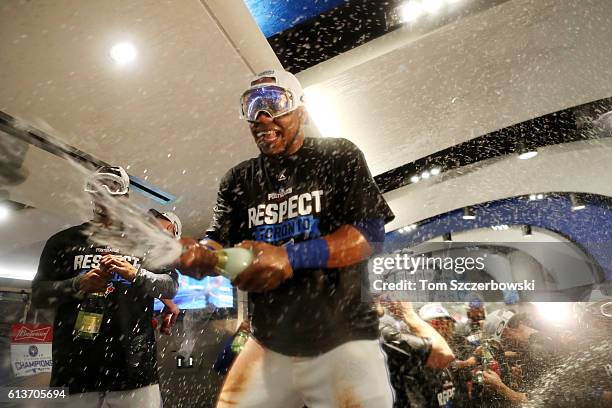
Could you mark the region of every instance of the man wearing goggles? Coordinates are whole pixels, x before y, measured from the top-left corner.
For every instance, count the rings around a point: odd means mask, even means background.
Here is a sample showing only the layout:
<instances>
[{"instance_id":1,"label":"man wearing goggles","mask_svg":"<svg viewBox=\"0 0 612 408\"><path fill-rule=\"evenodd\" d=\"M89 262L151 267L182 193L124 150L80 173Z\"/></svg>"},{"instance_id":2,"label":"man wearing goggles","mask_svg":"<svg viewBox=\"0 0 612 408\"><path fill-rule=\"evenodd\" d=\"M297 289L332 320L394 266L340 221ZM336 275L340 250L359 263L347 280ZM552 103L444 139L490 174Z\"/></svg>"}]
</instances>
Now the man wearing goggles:
<instances>
[{"instance_id":1,"label":"man wearing goggles","mask_svg":"<svg viewBox=\"0 0 612 408\"><path fill-rule=\"evenodd\" d=\"M251 83L251 87L244 92L240 99L241 117L248 121L251 132L259 149L264 155L273 156L290 156L299 150L303 143L304 135L302 127L306 118L306 114L303 103L304 95L302 88L297 78L285 71L270 71L274 77L267 77L260 75Z\"/></svg>"},{"instance_id":2,"label":"man wearing goggles","mask_svg":"<svg viewBox=\"0 0 612 408\"><path fill-rule=\"evenodd\" d=\"M104 166L88 177L84 190L91 195L93 211L97 221L106 224L110 221L110 211L108 207L111 206L114 199L119 199L121 200L129 198L129 177L124 169L119 166Z\"/></svg>"},{"instance_id":3,"label":"man wearing goggles","mask_svg":"<svg viewBox=\"0 0 612 408\"><path fill-rule=\"evenodd\" d=\"M53 338L53 365L50 385L54 387L68 387L70 396L62 403L67 407L160 407L162 402L158 382L155 335L151 324L154 298L172 299L178 290L178 274L172 269L149 271L142 267L144 260L130 254L125 254L105 243L100 243L110 227L121 231L122 220L117 219L115 208L122 203L118 200L128 200L130 178L122 167L103 166L88 178L85 189L90 194L94 208L94 220L60 231L48 240L43 250L36 275L32 283L32 301L36 307L56 309ZM96 312L103 314L97 326L85 323L92 320L81 317L82 305L95 298L99 307ZM86 331L92 336L79 336Z\"/></svg>"},{"instance_id":4,"label":"man wearing goggles","mask_svg":"<svg viewBox=\"0 0 612 408\"><path fill-rule=\"evenodd\" d=\"M233 280L233 284L247 292L252 303L252 335L229 372L216 407L249 407L282 408L359 406L363 408L391 408L393 400L384 354L380 348L377 317L367 291L362 298L361 287L362 279L367 273L367 260L384 239L384 224L394 217L373 180L361 151L346 139L305 138L303 126L306 120L302 88L297 78L284 70L270 70L257 75L240 98L240 110L261 153L258 157L244 162L230 170L221 182L211 226L207 232L207 245L243 246L253 251L256 260ZM179 262L181 272L197 278L215 274L216 255L203 244L192 240L183 240L186 249Z\"/></svg>"}]
</instances>

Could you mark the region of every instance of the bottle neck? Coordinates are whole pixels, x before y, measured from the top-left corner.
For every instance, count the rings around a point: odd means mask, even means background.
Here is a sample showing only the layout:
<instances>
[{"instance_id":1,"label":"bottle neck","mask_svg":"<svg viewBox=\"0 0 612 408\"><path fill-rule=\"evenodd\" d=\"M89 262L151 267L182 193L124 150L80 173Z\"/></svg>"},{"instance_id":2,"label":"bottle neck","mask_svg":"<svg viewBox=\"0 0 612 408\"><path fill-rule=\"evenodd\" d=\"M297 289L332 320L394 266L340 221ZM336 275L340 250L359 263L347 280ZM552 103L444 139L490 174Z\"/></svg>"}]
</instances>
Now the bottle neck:
<instances>
[{"instance_id":1,"label":"bottle neck","mask_svg":"<svg viewBox=\"0 0 612 408\"><path fill-rule=\"evenodd\" d=\"M221 249L222 250L216 250L215 253L217 257L217 264L216 266L221 269L224 269L227 263L228 259L229 258L227 253L225 250Z\"/></svg>"}]
</instances>

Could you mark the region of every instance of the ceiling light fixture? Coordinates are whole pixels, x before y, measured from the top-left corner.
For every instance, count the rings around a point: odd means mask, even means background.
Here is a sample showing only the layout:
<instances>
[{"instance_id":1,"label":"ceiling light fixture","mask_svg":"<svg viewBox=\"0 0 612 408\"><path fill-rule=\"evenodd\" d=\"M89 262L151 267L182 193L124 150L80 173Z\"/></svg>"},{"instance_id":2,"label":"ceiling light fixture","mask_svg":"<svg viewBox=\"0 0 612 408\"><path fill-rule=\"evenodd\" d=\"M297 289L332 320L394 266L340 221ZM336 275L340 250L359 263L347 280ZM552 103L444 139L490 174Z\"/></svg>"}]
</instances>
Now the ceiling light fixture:
<instances>
[{"instance_id":1,"label":"ceiling light fixture","mask_svg":"<svg viewBox=\"0 0 612 408\"><path fill-rule=\"evenodd\" d=\"M521 228L523 237L531 237L532 235L532 229L530 225L523 225Z\"/></svg>"},{"instance_id":2,"label":"ceiling light fixture","mask_svg":"<svg viewBox=\"0 0 612 408\"><path fill-rule=\"evenodd\" d=\"M406 226L400 229L400 231L404 232L408 232L413 231L416 229L416 224L409 224L411 225L406 225Z\"/></svg>"},{"instance_id":3,"label":"ceiling light fixture","mask_svg":"<svg viewBox=\"0 0 612 408\"><path fill-rule=\"evenodd\" d=\"M429 171L425 171L421 174L421 178L424 179L429 179L430 175L431 175Z\"/></svg>"},{"instance_id":4,"label":"ceiling light fixture","mask_svg":"<svg viewBox=\"0 0 612 408\"><path fill-rule=\"evenodd\" d=\"M472 220L476 219L476 216L474 211L472 207L465 207L463 210L463 217L461 217L465 220Z\"/></svg>"},{"instance_id":5,"label":"ceiling light fixture","mask_svg":"<svg viewBox=\"0 0 612 408\"><path fill-rule=\"evenodd\" d=\"M413 175L410 179L411 182L414 183L418 183L416 182L420 181L420 177L417 175Z\"/></svg>"},{"instance_id":6,"label":"ceiling light fixture","mask_svg":"<svg viewBox=\"0 0 612 408\"><path fill-rule=\"evenodd\" d=\"M519 159L523 160L527 160L532 158L538 155L538 154L537 150L531 150L533 151L528 151L521 153L519 153Z\"/></svg>"},{"instance_id":7,"label":"ceiling light fixture","mask_svg":"<svg viewBox=\"0 0 612 408\"><path fill-rule=\"evenodd\" d=\"M586 208L586 206L582 200L577 196L571 192L570 197L571 207L572 211L577 211L582 210Z\"/></svg>"},{"instance_id":8,"label":"ceiling light fixture","mask_svg":"<svg viewBox=\"0 0 612 408\"><path fill-rule=\"evenodd\" d=\"M430 170L430 174L434 176L439 175L441 171L440 168L434 168Z\"/></svg>"},{"instance_id":9,"label":"ceiling light fixture","mask_svg":"<svg viewBox=\"0 0 612 408\"><path fill-rule=\"evenodd\" d=\"M110 50L110 56L116 63L121 64L126 64L136 59L138 53L134 45L128 42L124 42L113 45Z\"/></svg>"},{"instance_id":10,"label":"ceiling light fixture","mask_svg":"<svg viewBox=\"0 0 612 408\"><path fill-rule=\"evenodd\" d=\"M417 228L417 224L411 224L407 226L405 226L399 229L399 232L408 232L413 231Z\"/></svg>"},{"instance_id":11,"label":"ceiling light fixture","mask_svg":"<svg viewBox=\"0 0 612 408\"><path fill-rule=\"evenodd\" d=\"M529 148L525 142L524 141L520 141L517 148L518 158L522 160L527 160L532 158L538 155L538 153L537 149L533 148Z\"/></svg>"}]
</instances>

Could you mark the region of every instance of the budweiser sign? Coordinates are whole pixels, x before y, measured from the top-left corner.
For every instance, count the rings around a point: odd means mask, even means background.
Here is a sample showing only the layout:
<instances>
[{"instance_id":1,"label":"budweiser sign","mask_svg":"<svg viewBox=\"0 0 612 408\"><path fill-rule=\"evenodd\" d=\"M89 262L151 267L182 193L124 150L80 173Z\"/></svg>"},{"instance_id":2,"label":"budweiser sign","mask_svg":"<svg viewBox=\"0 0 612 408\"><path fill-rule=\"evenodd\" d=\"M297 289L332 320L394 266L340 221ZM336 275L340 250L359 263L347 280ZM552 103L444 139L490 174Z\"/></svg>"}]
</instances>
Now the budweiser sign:
<instances>
[{"instance_id":1,"label":"budweiser sign","mask_svg":"<svg viewBox=\"0 0 612 408\"><path fill-rule=\"evenodd\" d=\"M52 326L48 325L22 324L13 324L11 328L11 343L48 343L52 342Z\"/></svg>"}]
</instances>

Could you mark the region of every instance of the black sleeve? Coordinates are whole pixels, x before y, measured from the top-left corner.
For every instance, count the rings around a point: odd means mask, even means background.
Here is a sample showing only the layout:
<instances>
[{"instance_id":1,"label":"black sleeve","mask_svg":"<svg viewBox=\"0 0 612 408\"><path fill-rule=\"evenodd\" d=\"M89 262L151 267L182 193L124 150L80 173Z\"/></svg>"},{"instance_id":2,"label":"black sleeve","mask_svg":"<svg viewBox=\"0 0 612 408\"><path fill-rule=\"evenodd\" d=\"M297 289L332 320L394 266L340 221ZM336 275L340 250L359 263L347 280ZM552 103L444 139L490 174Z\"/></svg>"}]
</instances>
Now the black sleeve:
<instances>
[{"instance_id":1,"label":"black sleeve","mask_svg":"<svg viewBox=\"0 0 612 408\"><path fill-rule=\"evenodd\" d=\"M371 175L362 151L350 141L340 138L340 156L336 163L336 173L338 177L335 184L337 193L336 200L342 204L339 212L340 224L357 224L364 221L373 220L383 220L385 224L393 220L394 215Z\"/></svg>"},{"instance_id":2,"label":"black sleeve","mask_svg":"<svg viewBox=\"0 0 612 408\"><path fill-rule=\"evenodd\" d=\"M232 225L234 217L233 209L236 204L235 199L235 179L234 170L232 169L226 173L221 182L218 190L216 203L213 209L212 221L206 232L206 237L218 242L225 246L231 243L231 239L230 234L232 230Z\"/></svg>"},{"instance_id":3,"label":"black sleeve","mask_svg":"<svg viewBox=\"0 0 612 408\"><path fill-rule=\"evenodd\" d=\"M80 295L77 289L78 281L78 277L74 277L62 279L62 268L70 267L64 262L64 247L61 243L61 240L55 236L47 241L41 255L36 275L32 282L32 302L35 307L44 308L54 307L60 304L73 300L78 299Z\"/></svg>"},{"instance_id":4,"label":"black sleeve","mask_svg":"<svg viewBox=\"0 0 612 408\"><path fill-rule=\"evenodd\" d=\"M175 269L166 269L159 271L151 271L144 268L140 268L135 279L134 283L142 287L146 293L156 298L167 299L174 299L179 287L178 274Z\"/></svg>"}]
</instances>

